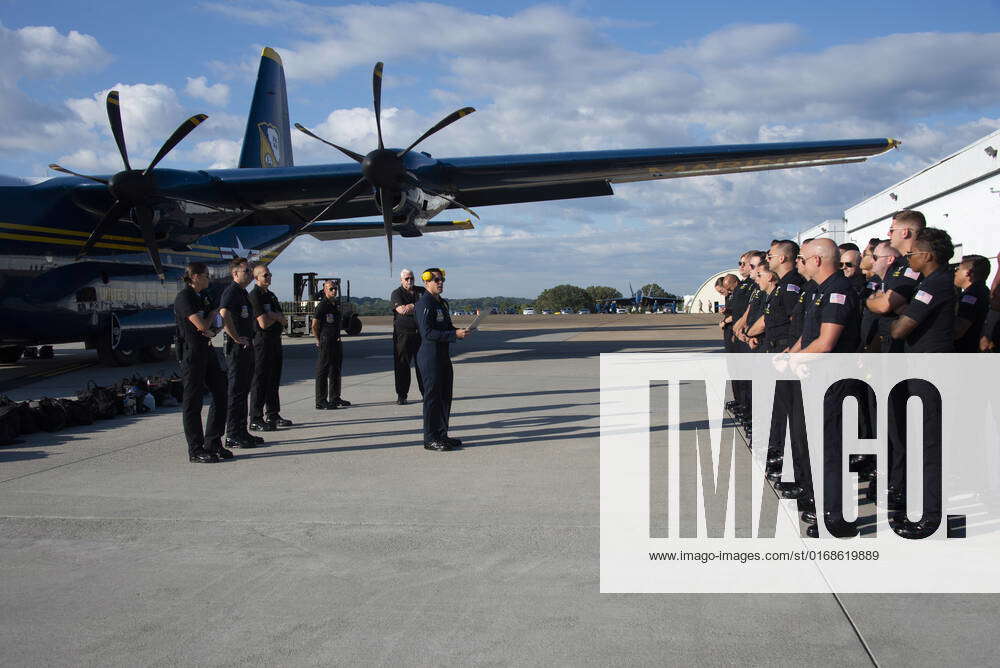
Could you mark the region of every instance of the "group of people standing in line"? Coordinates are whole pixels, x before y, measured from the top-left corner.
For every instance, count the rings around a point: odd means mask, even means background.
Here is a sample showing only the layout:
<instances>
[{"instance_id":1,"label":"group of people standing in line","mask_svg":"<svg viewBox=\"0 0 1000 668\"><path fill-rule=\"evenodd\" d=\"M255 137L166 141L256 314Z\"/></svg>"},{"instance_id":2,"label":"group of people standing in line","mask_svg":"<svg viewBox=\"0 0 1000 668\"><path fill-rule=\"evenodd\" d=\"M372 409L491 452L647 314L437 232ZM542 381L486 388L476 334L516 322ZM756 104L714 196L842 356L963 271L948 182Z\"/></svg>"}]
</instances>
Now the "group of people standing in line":
<instances>
[{"instance_id":1,"label":"group of people standing in line","mask_svg":"<svg viewBox=\"0 0 1000 668\"><path fill-rule=\"evenodd\" d=\"M726 300L721 326L727 353L765 352L775 354L816 353L968 353L997 351L1000 343L1000 271L989 288L986 283L991 270L989 258L968 254L953 265L954 245L946 230L928 227L923 213L907 209L894 214L886 239L871 239L863 251L852 243L839 244L824 238L806 240L801 247L792 240L773 240L768 251L750 250L739 257L739 277L731 273L718 279L715 288ZM782 482L786 433L785 422L772 425L769 436L766 475L782 498L797 499L808 536L818 536L817 517L807 450L801 406L794 405L800 395L778 385L775 396L775 414L789 419L795 480ZM940 474L924 476L924 512L919 522L899 521L899 534L916 539L934 532L941 522ZM904 437L889 433L888 507L891 512L905 511L906 498ZM856 535L857 525L843 521L839 478L824 481L824 522L833 535ZM727 405L752 443L750 382L732 381L733 399ZM870 458L852 455L852 467L868 485L868 499L877 500L877 476ZM925 448L924 469L932 467L934 455ZM870 424L874 414L862 403L862 412Z\"/></svg>"},{"instance_id":2,"label":"group of people standing in line","mask_svg":"<svg viewBox=\"0 0 1000 668\"><path fill-rule=\"evenodd\" d=\"M235 457L232 450L260 447L265 439L249 432L269 432L294 424L280 415L279 389L282 369L282 334L288 324L276 295L270 289L272 275L266 263L251 265L246 258L234 258L229 265L231 279L217 301L210 289L210 274L206 263L190 262L183 277L186 286L177 295L174 305L176 328L175 345L183 383L182 419L190 463L212 463ZM413 271L401 271L401 286L392 293L395 381L398 404L407 404L410 382L410 364L416 362L417 383L423 398L425 450L446 451L461 448L461 441L448 435L453 379L449 345L469 335L470 330L453 327L447 302L442 297L446 273L440 268L428 268L421 275L425 287L415 286ZM345 408L352 404L341 397L343 350L341 339L342 320L336 283L330 279L323 284L323 298L312 315L311 331L318 349L315 389L315 408L321 410ZM220 331L224 332L225 371L211 342ZM213 397L204 428L201 415L206 391Z\"/></svg>"}]
</instances>

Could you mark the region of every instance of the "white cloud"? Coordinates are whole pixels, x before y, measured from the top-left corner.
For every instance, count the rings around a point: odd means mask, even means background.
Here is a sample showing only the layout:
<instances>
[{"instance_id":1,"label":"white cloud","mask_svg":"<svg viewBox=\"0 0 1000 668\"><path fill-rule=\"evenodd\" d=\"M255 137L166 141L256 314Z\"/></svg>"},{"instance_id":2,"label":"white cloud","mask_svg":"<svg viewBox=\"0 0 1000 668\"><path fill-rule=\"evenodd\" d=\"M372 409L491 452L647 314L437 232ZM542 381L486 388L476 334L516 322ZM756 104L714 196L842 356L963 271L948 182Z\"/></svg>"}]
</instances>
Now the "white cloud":
<instances>
[{"instance_id":1,"label":"white cloud","mask_svg":"<svg viewBox=\"0 0 1000 668\"><path fill-rule=\"evenodd\" d=\"M189 95L196 98L204 100L212 105L221 107L226 105L229 99L230 89L228 85L221 83L217 83L209 86L205 76L200 76L195 78L188 77L185 92Z\"/></svg>"}]
</instances>

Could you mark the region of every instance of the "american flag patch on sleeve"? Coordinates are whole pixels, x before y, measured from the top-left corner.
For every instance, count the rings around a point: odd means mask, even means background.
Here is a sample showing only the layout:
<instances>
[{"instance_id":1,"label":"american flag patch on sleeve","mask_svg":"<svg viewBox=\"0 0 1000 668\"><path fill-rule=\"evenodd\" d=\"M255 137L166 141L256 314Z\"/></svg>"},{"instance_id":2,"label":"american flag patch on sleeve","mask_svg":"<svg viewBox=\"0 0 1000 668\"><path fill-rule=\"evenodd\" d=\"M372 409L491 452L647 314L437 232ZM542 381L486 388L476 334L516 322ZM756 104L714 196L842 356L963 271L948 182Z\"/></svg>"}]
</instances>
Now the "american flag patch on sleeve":
<instances>
[{"instance_id":1,"label":"american flag patch on sleeve","mask_svg":"<svg viewBox=\"0 0 1000 668\"><path fill-rule=\"evenodd\" d=\"M929 304L932 300L933 296L929 293L922 290L918 290L913 299L923 302L921 303Z\"/></svg>"},{"instance_id":2,"label":"american flag patch on sleeve","mask_svg":"<svg viewBox=\"0 0 1000 668\"><path fill-rule=\"evenodd\" d=\"M833 303L843 305L846 303L846 295L839 293L831 293L829 299L830 303Z\"/></svg>"},{"instance_id":3,"label":"american flag patch on sleeve","mask_svg":"<svg viewBox=\"0 0 1000 668\"><path fill-rule=\"evenodd\" d=\"M789 283L786 287L787 291L792 292L798 292L800 291L800 287L798 285Z\"/></svg>"},{"instance_id":4,"label":"american flag patch on sleeve","mask_svg":"<svg viewBox=\"0 0 1000 668\"><path fill-rule=\"evenodd\" d=\"M972 305L977 304L977 297L973 295L964 295L961 300L962 303L966 303Z\"/></svg>"},{"instance_id":5,"label":"american flag patch on sleeve","mask_svg":"<svg viewBox=\"0 0 1000 668\"><path fill-rule=\"evenodd\" d=\"M919 273L911 268L907 268L904 273L904 276L915 280L919 279L920 275Z\"/></svg>"}]
</instances>

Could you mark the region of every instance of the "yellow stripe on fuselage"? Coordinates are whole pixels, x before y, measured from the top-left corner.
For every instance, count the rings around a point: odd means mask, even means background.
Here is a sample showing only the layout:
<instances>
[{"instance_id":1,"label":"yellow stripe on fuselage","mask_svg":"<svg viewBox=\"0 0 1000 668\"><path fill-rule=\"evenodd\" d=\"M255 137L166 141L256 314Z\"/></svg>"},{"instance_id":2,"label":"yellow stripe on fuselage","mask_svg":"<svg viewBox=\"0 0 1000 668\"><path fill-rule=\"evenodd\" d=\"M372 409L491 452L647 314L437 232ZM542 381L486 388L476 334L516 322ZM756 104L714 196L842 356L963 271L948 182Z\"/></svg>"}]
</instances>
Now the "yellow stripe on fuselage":
<instances>
[{"instance_id":1,"label":"yellow stripe on fuselage","mask_svg":"<svg viewBox=\"0 0 1000 668\"><path fill-rule=\"evenodd\" d=\"M70 239L62 239L54 237L46 237L31 235L0 232L0 239L4 239L42 243L76 246L82 247L86 243L82 240ZM100 248L129 251L139 253L147 252L145 247L111 243L100 241L95 244L95 247ZM218 251L214 253L193 251L174 251L170 249L160 249L164 253L174 253L214 259L224 259ZM260 257L266 259L275 256L272 251L260 252Z\"/></svg>"},{"instance_id":2,"label":"yellow stripe on fuselage","mask_svg":"<svg viewBox=\"0 0 1000 668\"><path fill-rule=\"evenodd\" d=\"M33 232L38 232L56 235L58 234L82 238L82 240L9 233L0 232L0 239L6 239L44 243L51 243L82 246L90 234L86 232L13 223L0 222L0 228ZM221 247L206 245L191 245L192 248L211 252L183 251L172 251L165 249L160 249L164 252L173 252L202 257L218 258L222 251ZM103 241L95 243L96 247L139 252L146 252L144 244L136 246L110 243ZM112 241L131 242L135 244L142 244L142 238L114 235L104 235L100 238ZM273 251L259 251L262 258L274 255ZM248 252L258 252L248 248Z\"/></svg>"}]
</instances>

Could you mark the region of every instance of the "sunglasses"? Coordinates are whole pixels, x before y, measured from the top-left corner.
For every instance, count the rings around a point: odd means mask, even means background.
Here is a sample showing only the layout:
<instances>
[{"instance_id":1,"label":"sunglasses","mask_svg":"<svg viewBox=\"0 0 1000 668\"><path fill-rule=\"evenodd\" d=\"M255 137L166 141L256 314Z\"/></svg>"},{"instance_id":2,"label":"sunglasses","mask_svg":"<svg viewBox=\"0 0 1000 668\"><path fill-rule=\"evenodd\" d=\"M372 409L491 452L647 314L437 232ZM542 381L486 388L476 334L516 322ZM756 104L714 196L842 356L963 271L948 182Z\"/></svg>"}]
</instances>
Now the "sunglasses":
<instances>
[{"instance_id":1,"label":"sunglasses","mask_svg":"<svg viewBox=\"0 0 1000 668\"><path fill-rule=\"evenodd\" d=\"M265 278L271 278L273 274L269 273L265 273L261 275L261 276Z\"/></svg>"},{"instance_id":2,"label":"sunglasses","mask_svg":"<svg viewBox=\"0 0 1000 668\"><path fill-rule=\"evenodd\" d=\"M430 279L430 282L441 282L441 283L445 282L445 278L443 277L435 277Z\"/></svg>"},{"instance_id":3,"label":"sunglasses","mask_svg":"<svg viewBox=\"0 0 1000 668\"><path fill-rule=\"evenodd\" d=\"M405 277L401 280L408 281L413 281L415 277L411 276L407 276L409 277Z\"/></svg>"},{"instance_id":4,"label":"sunglasses","mask_svg":"<svg viewBox=\"0 0 1000 668\"><path fill-rule=\"evenodd\" d=\"M919 251L912 251L904 254L904 257L910 257L917 254L929 254L932 252L930 251L921 251L917 250Z\"/></svg>"},{"instance_id":5,"label":"sunglasses","mask_svg":"<svg viewBox=\"0 0 1000 668\"><path fill-rule=\"evenodd\" d=\"M840 266L841 269L848 268L853 268L857 266L856 264L849 262L841 262L839 266Z\"/></svg>"}]
</instances>

